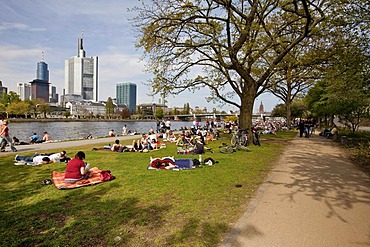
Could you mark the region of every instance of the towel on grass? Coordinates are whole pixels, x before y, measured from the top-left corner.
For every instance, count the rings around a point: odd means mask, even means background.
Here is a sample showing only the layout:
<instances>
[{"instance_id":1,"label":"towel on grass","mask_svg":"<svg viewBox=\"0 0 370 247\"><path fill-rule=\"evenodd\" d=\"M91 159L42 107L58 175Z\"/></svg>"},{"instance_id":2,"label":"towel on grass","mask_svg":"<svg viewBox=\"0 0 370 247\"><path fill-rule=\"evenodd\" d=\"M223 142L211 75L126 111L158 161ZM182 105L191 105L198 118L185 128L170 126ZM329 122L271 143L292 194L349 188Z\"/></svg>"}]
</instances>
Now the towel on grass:
<instances>
[{"instance_id":1,"label":"towel on grass","mask_svg":"<svg viewBox=\"0 0 370 247\"><path fill-rule=\"evenodd\" d=\"M61 190L64 189L70 189L97 184L102 182L100 176L102 170L96 167L94 167L90 169L90 176L88 179L84 180L77 181L77 182L72 184L70 183L65 183L64 178L65 172L61 172L53 171L52 174L52 179L54 184L56 188Z\"/></svg>"}]
</instances>

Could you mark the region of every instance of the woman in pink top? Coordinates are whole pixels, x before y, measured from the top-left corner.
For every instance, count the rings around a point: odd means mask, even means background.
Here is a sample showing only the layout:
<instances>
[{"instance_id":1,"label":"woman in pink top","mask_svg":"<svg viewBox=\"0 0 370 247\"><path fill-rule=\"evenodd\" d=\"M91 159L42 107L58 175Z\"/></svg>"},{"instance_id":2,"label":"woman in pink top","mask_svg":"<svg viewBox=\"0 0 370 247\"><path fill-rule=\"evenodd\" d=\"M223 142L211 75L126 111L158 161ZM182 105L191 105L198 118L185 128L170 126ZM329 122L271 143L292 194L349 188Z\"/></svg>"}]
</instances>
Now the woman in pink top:
<instances>
[{"instance_id":1,"label":"woman in pink top","mask_svg":"<svg viewBox=\"0 0 370 247\"><path fill-rule=\"evenodd\" d=\"M0 127L0 146L4 140L1 139L5 139L9 145L11 149L13 152L17 152L17 150L13 145L12 141L9 135L8 120L3 120L2 125ZM5 151L5 145L3 149L0 151Z\"/></svg>"}]
</instances>

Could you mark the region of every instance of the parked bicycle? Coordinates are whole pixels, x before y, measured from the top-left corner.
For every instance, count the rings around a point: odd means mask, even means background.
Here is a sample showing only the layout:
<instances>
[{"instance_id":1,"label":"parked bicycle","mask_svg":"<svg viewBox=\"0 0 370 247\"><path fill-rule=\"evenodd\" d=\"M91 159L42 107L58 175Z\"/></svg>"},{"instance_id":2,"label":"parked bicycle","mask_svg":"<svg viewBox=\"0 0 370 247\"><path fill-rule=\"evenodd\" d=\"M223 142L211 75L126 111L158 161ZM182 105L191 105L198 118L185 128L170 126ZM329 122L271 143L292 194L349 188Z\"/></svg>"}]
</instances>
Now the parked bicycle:
<instances>
[{"instance_id":1,"label":"parked bicycle","mask_svg":"<svg viewBox=\"0 0 370 247\"><path fill-rule=\"evenodd\" d=\"M233 134L230 141L232 146L238 145L243 146L247 146L249 145L248 138L248 131L245 129L240 129L238 130L233 132Z\"/></svg>"},{"instance_id":2,"label":"parked bicycle","mask_svg":"<svg viewBox=\"0 0 370 247\"><path fill-rule=\"evenodd\" d=\"M219 147L219 150L221 153L228 154L238 151L237 150L249 151L251 150L247 147L248 143L248 131L246 130L240 129L238 130L233 132L230 142L231 145L225 144L227 143L222 143L222 146Z\"/></svg>"}]
</instances>

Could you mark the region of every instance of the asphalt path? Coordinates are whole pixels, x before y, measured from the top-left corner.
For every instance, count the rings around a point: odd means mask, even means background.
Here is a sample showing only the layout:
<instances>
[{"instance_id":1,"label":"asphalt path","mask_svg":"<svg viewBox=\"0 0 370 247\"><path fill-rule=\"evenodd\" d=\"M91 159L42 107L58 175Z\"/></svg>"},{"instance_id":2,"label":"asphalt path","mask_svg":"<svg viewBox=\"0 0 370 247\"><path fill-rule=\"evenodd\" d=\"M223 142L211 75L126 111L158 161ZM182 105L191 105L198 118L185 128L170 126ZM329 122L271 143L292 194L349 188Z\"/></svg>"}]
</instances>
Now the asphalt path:
<instances>
[{"instance_id":1,"label":"asphalt path","mask_svg":"<svg viewBox=\"0 0 370 247\"><path fill-rule=\"evenodd\" d=\"M97 147L110 144L114 144L114 141L117 139L121 141L128 140L132 140L136 139L138 140L142 137L139 135L128 135L126 136L111 137L107 137L92 139L85 139L70 141L60 141L45 143L41 143L25 145L19 145L15 146L18 151L13 153L15 155L19 153L26 152L41 152L45 150L64 149L72 147L88 145L97 144ZM12 153L8 145L6 148L7 152L0 152L0 156Z\"/></svg>"}]
</instances>

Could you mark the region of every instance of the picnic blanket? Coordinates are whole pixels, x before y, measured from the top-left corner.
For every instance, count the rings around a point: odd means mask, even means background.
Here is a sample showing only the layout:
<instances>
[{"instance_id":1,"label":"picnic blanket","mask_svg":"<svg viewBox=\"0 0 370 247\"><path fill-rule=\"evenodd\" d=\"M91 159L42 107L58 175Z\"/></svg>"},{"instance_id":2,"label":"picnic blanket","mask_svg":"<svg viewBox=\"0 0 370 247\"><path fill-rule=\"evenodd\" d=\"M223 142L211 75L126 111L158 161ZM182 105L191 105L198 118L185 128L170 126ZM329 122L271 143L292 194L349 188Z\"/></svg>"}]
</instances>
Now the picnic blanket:
<instances>
[{"instance_id":1,"label":"picnic blanket","mask_svg":"<svg viewBox=\"0 0 370 247\"><path fill-rule=\"evenodd\" d=\"M180 170L189 169L193 169L193 160L189 158L186 158L182 159L175 159L174 165L175 163L176 167L174 167L167 170ZM149 164L148 168L146 169L153 170L165 170L163 169L155 168L153 167Z\"/></svg>"},{"instance_id":2,"label":"picnic blanket","mask_svg":"<svg viewBox=\"0 0 370 247\"><path fill-rule=\"evenodd\" d=\"M103 171L96 167L94 167L90 169L90 176L88 179L79 181L73 184L67 183L64 180L64 178L65 172L61 172L53 171L52 174L52 179L54 184L56 188L61 190L66 189L70 189L97 184L104 182L100 180L100 176L101 172Z\"/></svg>"}]
</instances>

